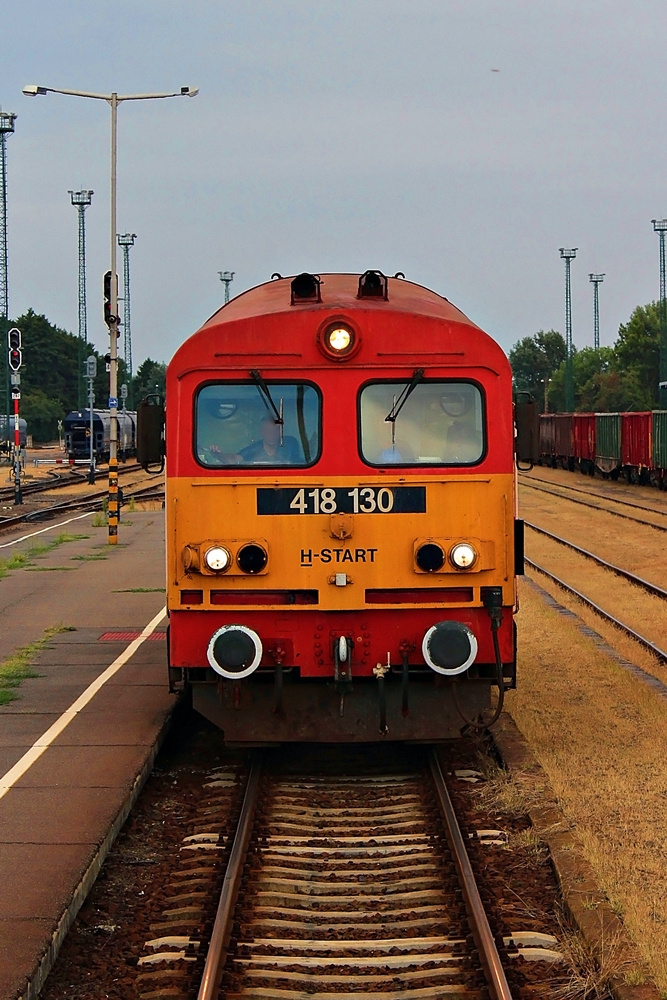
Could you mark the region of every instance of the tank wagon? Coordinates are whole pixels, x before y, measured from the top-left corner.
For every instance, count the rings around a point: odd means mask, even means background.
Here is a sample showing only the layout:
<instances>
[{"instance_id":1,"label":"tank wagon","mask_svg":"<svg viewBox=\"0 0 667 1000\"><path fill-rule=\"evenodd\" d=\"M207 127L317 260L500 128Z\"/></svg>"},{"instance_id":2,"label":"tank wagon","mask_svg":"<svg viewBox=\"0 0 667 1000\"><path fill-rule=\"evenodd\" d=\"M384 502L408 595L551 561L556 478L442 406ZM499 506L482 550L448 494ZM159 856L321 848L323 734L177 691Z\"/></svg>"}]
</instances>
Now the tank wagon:
<instances>
[{"instance_id":1,"label":"tank wagon","mask_svg":"<svg viewBox=\"0 0 667 1000\"><path fill-rule=\"evenodd\" d=\"M0 450L6 443L9 439L9 448L13 447L15 434L14 427L14 416L10 414L8 419L6 415L0 415ZM25 449L27 441L27 424L24 418L19 418L19 431L20 447Z\"/></svg>"},{"instance_id":2,"label":"tank wagon","mask_svg":"<svg viewBox=\"0 0 667 1000\"><path fill-rule=\"evenodd\" d=\"M86 459L90 457L90 412L87 408L67 414L64 425L65 447L68 459ZM93 409L93 453L96 461L108 461L110 450L111 420L112 419L110 410ZM117 416L118 424L118 454L121 461L136 454L136 411L119 411Z\"/></svg>"},{"instance_id":3,"label":"tank wagon","mask_svg":"<svg viewBox=\"0 0 667 1000\"><path fill-rule=\"evenodd\" d=\"M314 741L433 740L455 737L490 706L491 689L513 687L516 673L516 574L522 572L523 523L517 521L512 382L508 359L495 341L439 294L403 279L368 270L363 274L302 275L272 280L237 297L217 312L176 353L167 371L166 456L167 579L169 672L172 686L190 685L195 708L223 730L228 743L260 745L284 741ZM160 460L160 424L155 405L139 407L139 462Z\"/></svg>"}]
</instances>

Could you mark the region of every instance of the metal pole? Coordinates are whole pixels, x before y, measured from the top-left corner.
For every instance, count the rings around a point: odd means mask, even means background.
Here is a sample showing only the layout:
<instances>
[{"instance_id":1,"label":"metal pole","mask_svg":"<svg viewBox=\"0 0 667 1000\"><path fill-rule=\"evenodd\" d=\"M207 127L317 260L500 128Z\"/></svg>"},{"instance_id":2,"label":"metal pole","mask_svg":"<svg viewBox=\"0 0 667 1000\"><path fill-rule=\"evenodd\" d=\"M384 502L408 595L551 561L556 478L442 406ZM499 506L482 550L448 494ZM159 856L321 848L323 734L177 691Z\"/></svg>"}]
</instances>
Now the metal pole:
<instances>
[{"instance_id":1,"label":"metal pole","mask_svg":"<svg viewBox=\"0 0 667 1000\"><path fill-rule=\"evenodd\" d=\"M228 303L230 299L230 286L234 278L235 272L225 271L219 271L219 276L225 287L224 292L224 304Z\"/></svg>"},{"instance_id":2,"label":"metal pole","mask_svg":"<svg viewBox=\"0 0 667 1000\"><path fill-rule=\"evenodd\" d=\"M6 441L8 452L10 444L10 370L4 350L4 341L9 327L8 292L8 254L7 231L7 171L6 142L7 136L14 133L16 114L0 111L0 334L3 346L2 359L0 363L0 398L2 402L1 411L5 418L2 434Z\"/></svg>"},{"instance_id":3,"label":"metal pole","mask_svg":"<svg viewBox=\"0 0 667 1000\"><path fill-rule=\"evenodd\" d=\"M89 417L90 460L88 481L91 485L95 483L95 465L94 442L94 417L93 413L94 399L94 378L88 377L88 395Z\"/></svg>"},{"instance_id":4,"label":"metal pole","mask_svg":"<svg viewBox=\"0 0 667 1000\"><path fill-rule=\"evenodd\" d=\"M79 329L78 359L79 369L77 406L80 410L84 408L84 347L87 342L87 306L86 283L86 247L85 224L85 211L92 201L93 190L82 190L77 191L69 190L72 205L77 209L78 215L78 317Z\"/></svg>"},{"instance_id":5,"label":"metal pole","mask_svg":"<svg viewBox=\"0 0 667 1000\"><path fill-rule=\"evenodd\" d=\"M566 351L565 378L565 411L574 412L573 358L572 324L571 311L571 293L570 270L571 261L576 257L577 248L566 249L560 248L560 254L565 263L565 309Z\"/></svg>"},{"instance_id":6,"label":"metal pole","mask_svg":"<svg viewBox=\"0 0 667 1000\"><path fill-rule=\"evenodd\" d=\"M658 405L661 410L667 409L667 305L665 243L665 233L667 229L667 219L658 220L654 219L652 223L655 232L659 233L660 275L660 291L659 312L660 334L659 359L658 399Z\"/></svg>"},{"instance_id":7,"label":"metal pole","mask_svg":"<svg viewBox=\"0 0 667 1000\"><path fill-rule=\"evenodd\" d=\"M124 355L126 374L129 384L130 409L133 408L133 399L132 380L133 372L131 330L130 270L129 252L136 238L136 234L130 233L118 234L118 244L123 250L123 265L124 315L123 319Z\"/></svg>"},{"instance_id":8,"label":"metal pole","mask_svg":"<svg viewBox=\"0 0 667 1000\"><path fill-rule=\"evenodd\" d=\"M3 342L8 329L8 277L7 232L7 190L6 167L6 133L3 129L0 133L0 334L2 334ZM8 457L10 449L10 422L9 411L10 389L10 377L9 366L4 358L3 350L2 386L4 426Z\"/></svg>"},{"instance_id":9,"label":"metal pole","mask_svg":"<svg viewBox=\"0 0 667 1000\"><path fill-rule=\"evenodd\" d=\"M665 230L661 229L659 233L660 249L660 332L659 367L659 406L662 410L667 409L667 389L664 384L667 379L667 310L665 236Z\"/></svg>"},{"instance_id":10,"label":"metal pole","mask_svg":"<svg viewBox=\"0 0 667 1000\"><path fill-rule=\"evenodd\" d=\"M19 393L18 390L14 392L14 505L20 505L23 503L21 485L20 441L19 414Z\"/></svg>"},{"instance_id":11,"label":"metal pole","mask_svg":"<svg viewBox=\"0 0 667 1000\"><path fill-rule=\"evenodd\" d=\"M604 280L605 274L591 274L589 276L589 281L593 283L594 287L594 349L599 351L600 345L599 316L599 284Z\"/></svg>"},{"instance_id":12,"label":"metal pole","mask_svg":"<svg viewBox=\"0 0 667 1000\"><path fill-rule=\"evenodd\" d=\"M110 411L110 446L108 492L108 541L111 546L117 544L119 507L118 502L118 432L117 407L118 323L117 252L116 213L117 173L117 118L118 96L114 91L109 101L111 108L111 244L111 286L110 307L111 315L109 323L110 351L109 407Z\"/></svg>"}]
</instances>

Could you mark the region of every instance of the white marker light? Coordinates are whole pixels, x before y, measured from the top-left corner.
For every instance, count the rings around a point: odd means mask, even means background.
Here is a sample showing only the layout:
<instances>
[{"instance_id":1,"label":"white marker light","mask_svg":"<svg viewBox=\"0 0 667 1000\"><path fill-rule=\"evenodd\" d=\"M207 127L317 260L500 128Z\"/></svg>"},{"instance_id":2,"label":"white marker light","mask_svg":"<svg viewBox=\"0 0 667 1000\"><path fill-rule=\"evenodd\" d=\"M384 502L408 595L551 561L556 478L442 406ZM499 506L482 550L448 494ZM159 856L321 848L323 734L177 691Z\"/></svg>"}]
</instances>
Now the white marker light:
<instances>
[{"instance_id":1,"label":"white marker light","mask_svg":"<svg viewBox=\"0 0 667 1000\"><path fill-rule=\"evenodd\" d=\"M459 543L453 547L450 553L450 559L455 568L462 570L469 569L473 566L477 558L477 554L474 548L468 543Z\"/></svg>"},{"instance_id":2,"label":"white marker light","mask_svg":"<svg viewBox=\"0 0 667 1000\"><path fill-rule=\"evenodd\" d=\"M231 559L230 554L225 548L216 546L208 549L204 556L205 563L208 569L215 572L221 572L227 568L230 564Z\"/></svg>"}]
</instances>

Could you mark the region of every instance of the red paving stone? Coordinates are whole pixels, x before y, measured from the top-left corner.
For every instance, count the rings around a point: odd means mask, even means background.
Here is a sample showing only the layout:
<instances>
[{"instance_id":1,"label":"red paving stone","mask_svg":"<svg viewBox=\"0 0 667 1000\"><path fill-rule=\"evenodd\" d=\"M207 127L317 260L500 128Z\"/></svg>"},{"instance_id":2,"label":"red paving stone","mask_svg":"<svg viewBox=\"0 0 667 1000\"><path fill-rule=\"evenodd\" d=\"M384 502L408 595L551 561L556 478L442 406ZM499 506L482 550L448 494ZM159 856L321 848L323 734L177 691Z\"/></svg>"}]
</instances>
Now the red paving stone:
<instances>
[{"instance_id":1,"label":"red paving stone","mask_svg":"<svg viewBox=\"0 0 667 1000\"><path fill-rule=\"evenodd\" d=\"M0 1000L32 996L30 983L52 943L54 933L80 896L79 887L113 824L117 825L137 776L146 769L175 700L167 691L164 635L162 631L117 672L0 801ZM68 528L92 536L54 549L39 563L75 566L73 573L30 574L19 569L0 582L0 617L12 625L0 635L0 663L13 650L42 636L46 628L61 623L76 629L55 635L36 660L37 677L22 682L17 700L0 708L0 788L3 776L122 651L130 642L101 645L100 637L111 630L138 635L163 604L163 594L115 594L110 588L158 587L163 584L163 522L160 514L134 513L132 526L122 528L123 544L101 561L70 561L72 556L98 551L103 537L80 522Z\"/></svg>"},{"instance_id":2,"label":"red paving stone","mask_svg":"<svg viewBox=\"0 0 667 1000\"><path fill-rule=\"evenodd\" d=\"M26 970L33 968L36 956L41 954L45 941L50 940L54 925L53 918L28 918L21 920L14 918L7 919L0 916L0 997L4 1000L9 1000L24 995L27 984Z\"/></svg>"}]
</instances>

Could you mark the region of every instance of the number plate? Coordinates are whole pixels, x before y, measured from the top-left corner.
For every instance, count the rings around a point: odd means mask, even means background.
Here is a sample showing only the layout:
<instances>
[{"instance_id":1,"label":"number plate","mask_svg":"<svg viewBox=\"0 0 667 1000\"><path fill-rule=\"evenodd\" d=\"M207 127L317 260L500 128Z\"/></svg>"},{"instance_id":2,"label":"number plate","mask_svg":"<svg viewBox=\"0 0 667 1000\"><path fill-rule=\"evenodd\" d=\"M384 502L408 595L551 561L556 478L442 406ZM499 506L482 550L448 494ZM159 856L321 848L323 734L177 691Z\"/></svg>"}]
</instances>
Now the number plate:
<instances>
[{"instance_id":1,"label":"number plate","mask_svg":"<svg viewBox=\"0 0 667 1000\"><path fill-rule=\"evenodd\" d=\"M310 514L359 513L424 513L426 509L426 487L387 487L291 488L257 488L257 515L295 514L300 515Z\"/></svg>"}]
</instances>

